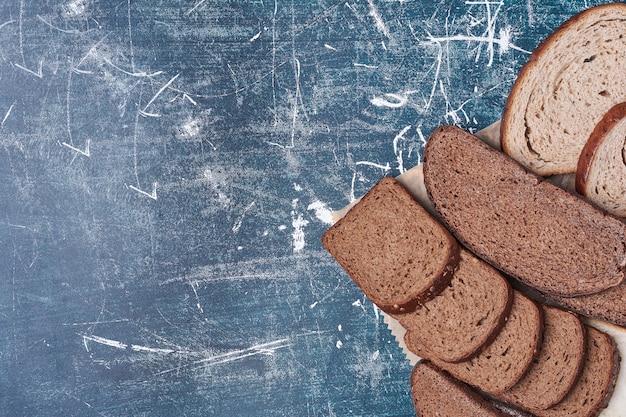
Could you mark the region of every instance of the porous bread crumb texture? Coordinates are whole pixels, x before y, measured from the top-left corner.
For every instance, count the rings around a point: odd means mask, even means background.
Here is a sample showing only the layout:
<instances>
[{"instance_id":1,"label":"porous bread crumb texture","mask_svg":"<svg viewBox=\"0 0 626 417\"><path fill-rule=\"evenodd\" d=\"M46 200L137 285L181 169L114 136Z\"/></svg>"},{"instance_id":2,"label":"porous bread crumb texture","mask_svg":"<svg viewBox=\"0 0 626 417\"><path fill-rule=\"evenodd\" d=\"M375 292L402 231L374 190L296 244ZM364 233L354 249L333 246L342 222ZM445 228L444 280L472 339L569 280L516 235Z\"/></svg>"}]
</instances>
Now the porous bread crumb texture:
<instances>
[{"instance_id":1,"label":"porous bread crumb texture","mask_svg":"<svg viewBox=\"0 0 626 417\"><path fill-rule=\"evenodd\" d=\"M500 398L529 411L544 410L557 404L565 397L577 381L586 359L586 334L585 327L577 315L560 309L543 305L545 323L544 324L543 341L538 355L527 374L514 386L509 390L502 393Z\"/></svg>"},{"instance_id":2,"label":"porous bread crumb texture","mask_svg":"<svg viewBox=\"0 0 626 417\"><path fill-rule=\"evenodd\" d=\"M455 380L429 363L422 361L415 366L411 375L411 387L413 402L419 417L504 417L508 415L499 411L482 397L460 382Z\"/></svg>"},{"instance_id":3,"label":"porous bread crumb texture","mask_svg":"<svg viewBox=\"0 0 626 417\"><path fill-rule=\"evenodd\" d=\"M497 335L504 324L511 308L513 297L511 286L499 272L467 251L461 250L459 266L450 283L440 294L411 313L394 315L404 328L413 334L407 339L418 346L407 346L411 350L427 351L429 357L434 357L447 362L457 362L468 359L476 354Z\"/></svg>"},{"instance_id":4,"label":"porous bread crumb texture","mask_svg":"<svg viewBox=\"0 0 626 417\"><path fill-rule=\"evenodd\" d=\"M579 155L593 128L607 111L615 104L626 101L626 54L626 4L617 3L589 9L573 17L559 28L536 49L520 72L506 104L501 127L502 148L505 152L529 169L541 175L561 174L575 171Z\"/></svg>"},{"instance_id":5,"label":"porous bread crumb texture","mask_svg":"<svg viewBox=\"0 0 626 417\"><path fill-rule=\"evenodd\" d=\"M533 413L538 417L597 417L607 405L614 388L619 368L620 359L619 352L613 340L610 336L591 327L587 327L587 358L580 379L563 401L547 410L534 410Z\"/></svg>"},{"instance_id":6,"label":"porous bread crumb texture","mask_svg":"<svg viewBox=\"0 0 626 417\"><path fill-rule=\"evenodd\" d=\"M384 311L395 313L413 311L417 305L439 293L450 281L459 260L459 248L455 240L446 229L411 198L400 184L391 177L383 179L376 185L338 222L325 233L322 240L325 247L371 300Z\"/></svg>"},{"instance_id":7,"label":"porous bread crumb texture","mask_svg":"<svg viewBox=\"0 0 626 417\"><path fill-rule=\"evenodd\" d=\"M576 190L590 200L608 212L619 217L626 217L626 101L610 109L596 126L587 141L579 157L576 174Z\"/></svg>"},{"instance_id":8,"label":"porous bread crumb texture","mask_svg":"<svg viewBox=\"0 0 626 417\"><path fill-rule=\"evenodd\" d=\"M432 202L443 220L460 241L480 257L528 285L546 294L570 297L595 293L618 285L624 278L624 268L626 261L626 226L621 222L601 212L586 202L527 171L507 156L490 148L465 131L451 126L445 126L435 130L427 143L424 160L425 184Z\"/></svg>"},{"instance_id":9,"label":"porous bread crumb texture","mask_svg":"<svg viewBox=\"0 0 626 417\"><path fill-rule=\"evenodd\" d=\"M496 395L509 389L523 377L530 367L538 352L543 330L543 315L537 304L515 290L512 308L506 323L492 343L487 346L475 357L467 361L456 363L451 363L429 358L438 367L445 370L458 379L467 383L485 392ZM413 352L420 356L424 357L422 352ZM407 339L412 337L407 333ZM407 345L411 344L409 339Z\"/></svg>"}]
</instances>

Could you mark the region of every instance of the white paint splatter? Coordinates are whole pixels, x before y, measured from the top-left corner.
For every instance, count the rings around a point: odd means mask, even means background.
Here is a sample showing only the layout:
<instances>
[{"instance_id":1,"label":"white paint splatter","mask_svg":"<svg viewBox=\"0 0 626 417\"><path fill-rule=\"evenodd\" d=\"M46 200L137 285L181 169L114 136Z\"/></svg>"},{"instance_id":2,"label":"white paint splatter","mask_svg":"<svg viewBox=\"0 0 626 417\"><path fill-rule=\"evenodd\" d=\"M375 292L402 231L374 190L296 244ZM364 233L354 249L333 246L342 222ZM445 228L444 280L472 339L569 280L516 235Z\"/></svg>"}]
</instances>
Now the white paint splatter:
<instances>
[{"instance_id":1,"label":"white paint splatter","mask_svg":"<svg viewBox=\"0 0 626 417\"><path fill-rule=\"evenodd\" d=\"M309 210L314 210L316 218L323 222L325 224L331 225L334 223L332 215L332 211L330 210L326 204L320 201L314 201L306 208Z\"/></svg>"},{"instance_id":2,"label":"white paint splatter","mask_svg":"<svg viewBox=\"0 0 626 417\"><path fill-rule=\"evenodd\" d=\"M293 249L294 253L301 252L304 248L306 243L305 238L304 228L308 225L309 221L304 219L302 213L297 213L298 199L294 199L292 202L292 212L291 210L293 232L292 233L293 245Z\"/></svg>"},{"instance_id":3,"label":"white paint splatter","mask_svg":"<svg viewBox=\"0 0 626 417\"><path fill-rule=\"evenodd\" d=\"M68 3L65 7L67 15L71 17L76 17L80 16L84 14L87 8L87 0L75 0Z\"/></svg>"}]
</instances>

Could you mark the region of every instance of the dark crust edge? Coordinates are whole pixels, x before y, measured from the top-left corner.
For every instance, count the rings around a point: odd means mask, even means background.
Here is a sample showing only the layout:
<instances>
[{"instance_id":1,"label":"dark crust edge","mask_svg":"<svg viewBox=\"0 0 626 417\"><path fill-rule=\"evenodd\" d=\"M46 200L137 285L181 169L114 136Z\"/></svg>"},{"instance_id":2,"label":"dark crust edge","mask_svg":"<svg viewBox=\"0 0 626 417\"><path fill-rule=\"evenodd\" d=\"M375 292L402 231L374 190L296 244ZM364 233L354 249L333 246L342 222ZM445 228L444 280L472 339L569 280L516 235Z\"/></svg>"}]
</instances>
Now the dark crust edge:
<instances>
[{"instance_id":1,"label":"dark crust edge","mask_svg":"<svg viewBox=\"0 0 626 417\"><path fill-rule=\"evenodd\" d=\"M583 371L587 355L587 336L588 338L587 326L582 321L579 315L575 313L559 307L539 303L544 311L544 318L546 309L553 309L571 315L576 321L582 335L581 342L579 347L580 355L580 359L577 364L574 375L567 390L557 400L542 408L533 408L527 407L511 398L498 398L496 399L510 405L532 413L538 410L545 410L555 406L566 398L566 397L578 383Z\"/></svg>"},{"instance_id":2,"label":"dark crust edge","mask_svg":"<svg viewBox=\"0 0 626 417\"><path fill-rule=\"evenodd\" d=\"M590 410L588 417L597 417L608 405L614 392L615 387L620 369L621 358L617 344L611 335L608 334L601 330L589 326L604 336L605 339L610 343L613 354L611 374L609 378L604 397L594 409Z\"/></svg>"},{"instance_id":3,"label":"dark crust edge","mask_svg":"<svg viewBox=\"0 0 626 417\"><path fill-rule=\"evenodd\" d=\"M575 179L575 187L577 192L584 196L587 196L587 186L588 176L594 164L597 151L604 142L608 134L626 115L626 102L622 102L612 107L603 117L594 128L582 150L578 160Z\"/></svg>"},{"instance_id":4,"label":"dark crust edge","mask_svg":"<svg viewBox=\"0 0 626 417\"><path fill-rule=\"evenodd\" d=\"M519 375L514 383L509 385L498 391L492 392L496 396L510 389L526 375L530 370L539 353L543 341L543 337L545 321L544 313L540 303L537 302L519 291L515 291L515 296L522 296L532 303L533 307L537 310L538 318L537 325L535 331L538 332L533 349L533 352L530 359L526 365L524 371Z\"/></svg>"},{"instance_id":5,"label":"dark crust edge","mask_svg":"<svg viewBox=\"0 0 626 417\"><path fill-rule=\"evenodd\" d=\"M496 269L472 253L473 256L488 267L493 269L501 278L506 283L507 291L507 301L505 307L501 313L497 324L489 335L472 354L452 362L456 363L469 360L477 356L488 346L495 340L508 320L512 308L514 296L514 291L509 281L502 275L500 271Z\"/></svg>"},{"instance_id":6,"label":"dark crust edge","mask_svg":"<svg viewBox=\"0 0 626 417\"><path fill-rule=\"evenodd\" d=\"M556 298L547 294L542 294L546 301L552 305L558 306L569 311L574 312L583 316L592 318L608 322L624 328L626 329L626 317L619 318L614 315L616 314L607 314L607 310L595 304L590 304L580 307L568 304L567 299L574 299L571 297L560 297ZM619 285L625 285L623 283ZM605 290L610 291L611 289Z\"/></svg>"},{"instance_id":7,"label":"dark crust edge","mask_svg":"<svg viewBox=\"0 0 626 417\"><path fill-rule=\"evenodd\" d=\"M543 341L543 330L545 321L542 308L540 308L540 304L518 291L514 289L514 297L522 297L529 301L536 311L538 318L534 331L534 345L529 359L524 365L522 371L516 375L504 386L497 390L492 390L488 391L476 385L469 380L462 379L460 380L469 385L478 391L483 392L488 395L497 397L502 393L508 390L523 378L529 371L534 361L539 353L539 349ZM424 360L429 360L432 358L426 357L430 352L413 352L416 354L424 358ZM485 345L480 353L481 353L490 345ZM405 344L408 334L408 332L405 336ZM506 321L508 322L508 316Z\"/></svg>"},{"instance_id":8,"label":"dark crust edge","mask_svg":"<svg viewBox=\"0 0 626 417\"><path fill-rule=\"evenodd\" d=\"M466 395L485 411L490 412L498 416L507 417L511 415L500 410L484 396L470 387L469 385L455 378L445 371L439 368L427 360L422 360L415 365L411 373L410 380L411 396L415 409L416 400L416 394L413 389L414 383L414 379L418 371L418 367L422 366L427 367L437 373L443 378L458 388L462 393Z\"/></svg>"},{"instance_id":9,"label":"dark crust edge","mask_svg":"<svg viewBox=\"0 0 626 417\"><path fill-rule=\"evenodd\" d=\"M528 74L534 71L534 67L538 65L537 63L543 56L546 50L554 41L560 37L573 26L578 23L592 13L601 12L605 9L618 8L623 8L626 12L626 4L615 2L592 7L579 12L571 17L559 26L540 43L531 54L527 62L522 67L518 75L504 106L500 128L501 147L503 152L510 156L511 152L508 131L509 119L513 113L514 103L522 87L522 82ZM554 174L565 173L563 172L555 172Z\"/></svg>"},{"instance_id":10,"label":"dark crust edge","mask_svg":"<svg viewBox=\"0 0 626 417\"><path fill-rule=\"evenodd\" d=\"M446 133L461 134L473 140L477 146L483 147L488 152L497 155L503 156L521 167L527 175L531 176L537 179L538 184L544 182L551 185L556 193L565 193L575 199L580 203L588 205L604 218L614 221L625 222L606 212L583 197L567 191L561 188L525 167L509 156L491 147L472 134L458 127L451 125L444 125L436 128L429 137L424 150L423 163L424 183L427 195L434 209L437 214L437 218L450 230L453 236L473 253L481 259L487 259L482 251L473 245L467 243L453 227L441 216L438 205L434 200L431 191L433 187L428 172L428 167L430 148L429 144L432 138ZM504 265L501 265L494 262L488 262L500 271L511 276L525 285L539 292L547 298L555 297L566 298L573 298L594 295L611 289L617 286L626 284L626 267L619 267L624 275L620 281L600 289L567 293L557 293L553 292L548 288L539 288L523 279L513 274L513 272ZM584 315L589 315L568 307L567 308L573 311L579 312ZM567 306L561 303L554 302L563 307ZM614 323L616 321L608 320ZM625 327L625 324L619 324Z\"/></svg>"},{"instance_id":11,"label":"dark crust edge","mask_svg":"<svg viewBox=\"0 0 626 417\"><path fill-rule=\"evenodd\" d=\"M445 264L437 274L431 284L425 291L406 301L402 301L392 304L388 304L374 298L366 292L357 278L355 273L349 268L342 266L346 272L366 296L371 301L385 313L394 314L400 314L413 312L420 306L440 293L448 286L458 266L460 259L460 250L459 245L454 237L443 224L429 213L416 201L411 197L403 186L393 177L388 176L380 179L365 195L361 202L379 184L385 181L392 183L396 187L400 187L403 192L407 194L410 204L417 206L429 216L433 222L435 222L444 234L449 242L449 249L448 258ZM333 251L330 247L329 237L349 215L359 210L359 202L350 209L346 215L327 230L322 236L322 246L333 256Z\"/></svg>"},{"instance_id":12,"label":"dark crust edge","mask_svg":"<svg viewBox=\"0 0 626 417\"><path fill-rule=\"evenodd\" d=\"M457 363L467 361L477 356L489 345L497 338L505 324L506 324L513 305L514 291L509 281L496 269L481 259L477 257L471 252L467 251L472 256L480 262L491 269L492 269L498 274L505 285L506 291L506 303L499 316L495 326L491 330L487 337L479 344L475 350L463 356L451 358L445 358L436 357L440 360L451 363ZM432 357L438 356L431 352L427 347L423 346L421 350L414 352L418 356L426 354ZM405 344L410 351L414 351L409 347L413 344L409 343L410 335L413 331L408 329L404 337Z\"/></svg>"}]
</instances>

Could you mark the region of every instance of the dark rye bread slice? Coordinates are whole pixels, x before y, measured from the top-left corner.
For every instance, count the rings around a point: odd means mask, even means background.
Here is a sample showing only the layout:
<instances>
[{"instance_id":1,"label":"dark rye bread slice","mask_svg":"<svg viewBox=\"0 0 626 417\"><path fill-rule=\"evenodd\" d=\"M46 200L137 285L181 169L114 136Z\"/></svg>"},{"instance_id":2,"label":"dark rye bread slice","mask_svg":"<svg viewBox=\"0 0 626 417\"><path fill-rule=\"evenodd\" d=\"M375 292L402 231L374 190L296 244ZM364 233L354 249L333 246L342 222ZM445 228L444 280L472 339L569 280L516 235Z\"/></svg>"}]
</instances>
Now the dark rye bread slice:
<instances>
[{"instance_id":1,"label":"dark rye bread slice","mask_svg":"<svg viewBox=\"0 0 626 417\"><path fill-rule=\"evenodd\" d=\"M469 133L452 126L442 126L433 132L426 146L424 158L424 173L425 187L436 210L453 234L478 256L527 285L547 294L569 297L595 293L618 285L623 280L626 261L626 224L602 212L590 204L529 172L506 155L491 148Z\"/></svg>"},{"instance_id":2,"label":"dark rye bread slice","mask_svg":"<svg viewBox=\"0 0 626 417\"><path fill-rule=\"evenodd\" d=\"M543 305L544 321L543 341L536 359L526 375L515 385L511 389L500 394L500 398L510 403L532 412L537 409L544 410L562 401L577 381L586 359L586 331L585 327L577 315L557 308Z\"/></svg>"},{"instance_id":3,"label":"dark rye bread slice","mask_svg":"<svg viewBox=\"0 0 626 417\"><path fill-rule=\"evenodd\" d=\"M413 369L411 376L411 389L414 406L419 417L504 417L510 415L497 409L488 401L465 384L456 380L426 361L420 361Z\"/></svg>"},{"instance_id":4,"label":"dark rye bread slice","mask_svg":"<svg viewBox=\"0 0 626 417\"><path fill-rule=\"evenodd\" d=\"M534 410L533 413L538 417L597 417L605 407L606 408L614 389L618 374L621 360L618 349L612 337L588 325L587 330L587 357L579 380L562 402L546 410Z\"/></svg>"},{"instance_id":5,"label":"dark rye bread slice","mask_svg":"<svg viewBox=\"0 0 626 417\"><path fill-rule=\"evenodd\" d=\"M442 291L450 281L459 261L459 246L451 234L421 206L417 203L395 179L388 177L382 179L341 219L324 233L322 240L324 246L357 284L368 298L386 313L401 313L413 311L419 305Z\"/></svg>"},{"instance_id":6,"label":"dark rye bread slice","mask_svg":"<svg viewBox=\"0 0 626 417\"><path fill-rule=\"evenodd\" d=\"M454 377L483 391L496 396L514 386L527 372L538 353L543 331L543 313L537 304L519 292L514 291L513 304L506 323L493 341L476 356L464 362L452 363L429 357L427 352L416 349L413 353L432 362L438 367L448 372ZM412 340L417 332L406 332L405 341L407 347L416 345Z\"/></svg>"},{"instance_id":7,"label":"dark rye bread slice","mask_svg":"<svg viewBox=\"0 0 626 417\"><path fill-rule=\"evenodd\" d=\"M504 112L501 127L502 147L505 152L533 171L541 175L561 174L575 171L578 157L594 126L613 105L626 100L626 39L624 28L626 24L626 4L614 3L590 8L574 16L558 28L536 48L520 72L509 96Z\"/></svg>"},{"instance_id":8,"label":"dark rye bread slice","mask_svg":"<svg viewBox=\"0 0 626 417\"><path fill-rule=\"evenodd\" d=\"M505 323L511 308L513 297L512 288L506 279L496 270L466 250L461 249L459 266L450 283L440 294L411 313L392 315L411 334L409 350L427 351L429 356L448 362L457 362L469 359L476 354L498 334Z\"/></svg>"},{"instance_id":9,"label":"dark rye bread slice","mask_svg":"<svg viewBox=\"0 0 626 417\"><path fill-rule=\"evenodd\" d=\"M589 137L578 159L575 184L576 190L582 195L603 209L614 215L621 217L626 217L626 153L625 145L626 135L626 101L611 108L597 125Z\"/></svg>"},{"instance_id":10,"label":"dark rye bread slice","mask_svg":"<svg viewBox=\"0 0 626 417\"><path fill-rule=\"evenodd\" d=\"M613 323L626 328L626 283L624 282L619 285L599 293L577 297L569 297L547 296L548 301L564 307L583 315Z\"/></svg>"}]
</instances>

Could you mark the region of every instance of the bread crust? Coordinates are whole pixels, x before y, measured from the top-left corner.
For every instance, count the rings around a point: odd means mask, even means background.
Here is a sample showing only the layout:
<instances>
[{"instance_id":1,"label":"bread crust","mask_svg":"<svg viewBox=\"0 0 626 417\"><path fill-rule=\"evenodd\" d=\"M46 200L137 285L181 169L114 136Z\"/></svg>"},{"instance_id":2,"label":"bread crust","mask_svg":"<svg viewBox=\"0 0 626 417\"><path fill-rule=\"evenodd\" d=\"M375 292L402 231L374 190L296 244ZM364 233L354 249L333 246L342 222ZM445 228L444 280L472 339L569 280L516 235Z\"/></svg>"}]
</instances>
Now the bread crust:
<instances>
[{"instance_id":1,"label":"bread crust","mask_svg":"<svg viewBox=\"0 0 626 417\"><path fill-rule=\"evenodd\" d=\"M526 83L538 66L549 48L560 39L567 35L568 31L585 19L591 14L601 14L605 12L615 11L619 13L626 14L626 4L622 3L610 3L593 7L579 12L563 23L542 41L534 50L530 55L528 60L522 67L507 99L503 110L500 128L501 147L503 152L510 156L515 154L513 147L514 140L512 136L520 133L510 131L511 119L515 118L520 109L515 107L524 89ZM571 171L564 168L557 168L546 172L538 172L542 175L565 174ZM517 161L520 162L527 166L524 161Z\"/></svg>"},{"instance_id":2,"label":"bread crust","mask_svg":"<svg viewBox=\"0 0 626 417\"><path fill-rule=\"evenodd\" d=\"M595 160L596 154L599 148L603 143L607 135L626 115L626 102L622 102L612 107L603 117L600 122L596 125L584 147L579 157L576 173L575 182L576 191L584 196L588 196L588 176Z\"/></svg>"},{"instance_id":3,"label":"bread crust","mask_svg":"<svg viewBox=\"0 0 626 417\"><path fill-rule=\"evenodd\" d=\"M587 334L586 327L576 314L554 307L542 305L544 312L544 338L536 361L522 380L508 391L501 394L503 399L524 409L531 412L547 409L562 401L579 380L585 361L587 350ZM554 344L558 339L546 338L546 330L556 329L564 322L576 328L567 327L576 336L575 343L566 345L564 349L573 349L566 352L557 350L548 347L560 346ZM560 354L566 354L568 359L573 358L572 367L567 367L567 372L561 373L564 368L564 362L560 362ZM562 378L558 384L552 378L556 375ZM547 369L545 365L553 365L552 369ZM545 386L544 381L551 385ZM558 366L559 370L553 367Z\"/></svg>"},{"instance_id":4,"label":"bread crust","mask_svg":"<svg viewBox=\"0 0 626 417\"><path fill-rule=\"evenodd\" d=\"M335 258L368 298L382 310L391 314L399 314L411 312L424 303L431 299L445 289L451 280L460 260L460 249L456 240L447 229L429 214L411 197L407 194L405 189L392 177L385 177L363 197L359 203L352 207L346 216L328 229L322 237L322 244L328 251ZM433 226L437 228L446 241L445 247L447 248L446 260L435 274L428 286L419 293L399 296L392 302L387 302L377 297L365 287L359 272L353 264L341 261L340 250L338 251L333 242L334 237L341 234L341 225L351 217L358 217L364 208L364 202L376 192L377 186L392 187L406 195L404 201L414 209L420 211L426 220L432 222Z\"/></svg>"},{"instance_id":5,"label":"bread crust","mask_svg":"<svg viewBox=\"0 0 626 417\"><path fill-rule=\"evenodd\" d=\"M487 318L488 312L483 310L471 311L471 317L473 321L478 316L494 325L476 334L472 329L462 328L449 329L437 327L439 321L448 320L449 316L442 312L442 303L450 300L445 289L437 296L424 305L424 310L418 310L414 313L392 315L410 334L404 339L409 350L422 352L427 358L435 358L453 363L466 361L478 355L483 349L494 341L506 323L513 304L514 293L511 285L495 268L476 257L468 251L461 249L461 262L449 286L463 286L467 281L472 279L488 282L492 288L497 284L492 280L499 278L498 287L504 290L502 294L498 294L499 300L492 300L490 305L499 307L495 311L494 318ZM442 337L452 337L456 334L464 333L472 338L464 338L456 339L454 345L459 344L463 347L455 347L455 353L448 351L442 352L440 348L428 340L433 334L438 333L436 339L440 341ZM465 281L460 278L455 282L456 275L465 275ZM476 298L488 298L484 293L479 293ZM474 267L479 267L485 274L479 274ZM455 304L453 311L459 312L459 304ZM465 304L461 310L468 311L469 306ZM452 298L460 298L459 294L455 292ZM453 340L445 339L448 345ZM440 301L438 306L430 307ZM426 309L425 315L420 314Z\"/></svg>"},{"instance_id":6,"label":"bread crust","mask_svg":"<svg viewBox=\"0 0 626 417\"><path fill-rule=\"evenodd\" d=\"M557 187L521 166L505 155L493 149L465 131L453 126L441 126L431 134L424 153L424 180L429 197L444 223L467 248L496 267L546 295L568 297L575 297L598 293L618 285L623 281L626 264L626 230L622 222L606 214L582 199ZM605 255L588 264L574 265L565 262L563 256L589 258L588 250L584 249L586 236L592 237L597 245L600 240L611 249L598 253ZM531 226L526 224L534 219L542 220ZM516 254L521 250L527 255L522 259ZM571 280L572 276L577 276L579 281ZM572 234L576 235L578 240L572 240ZM518 242L527 242L522 247Z\"/></svg>"}]
</instances>

